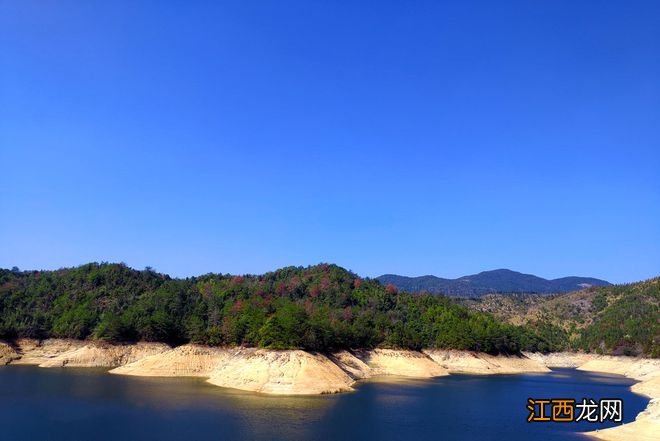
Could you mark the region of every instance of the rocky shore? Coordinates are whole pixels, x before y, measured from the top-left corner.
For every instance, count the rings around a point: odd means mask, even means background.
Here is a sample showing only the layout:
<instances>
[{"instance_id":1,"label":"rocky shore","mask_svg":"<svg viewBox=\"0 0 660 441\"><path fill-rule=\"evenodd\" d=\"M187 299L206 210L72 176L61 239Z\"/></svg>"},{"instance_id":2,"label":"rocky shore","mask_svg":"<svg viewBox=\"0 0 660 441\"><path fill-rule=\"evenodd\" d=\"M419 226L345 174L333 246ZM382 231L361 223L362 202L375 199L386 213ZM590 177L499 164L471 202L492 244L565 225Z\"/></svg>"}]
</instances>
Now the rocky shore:
<instances>
[{"instance_id":1,"label":"rocky shore","mask_svg":"<svg viewBox=\"0 0 660 441\"><path fill-rule=\"evenodd\" d=\"M606 440L660 440L660 360L567 353L540 354L526 353L519 356L490 355L476 352L432 349L421 351L382 349L341 351L330 354L311 353L299 350L271 350L239 347L233 348L211 347L189 344L173 348L161 343L111 344L103 342L51 339L41 341L21 339L14 342L0 342L0 364L28 364L43 367L109 367L112 374L163 377L202 377L214 385L262 393L294 395L338 393L353 391L357 381L388 376L428 378L456 373L487 375L538 372L546 372L555 367L571 367L583 370L625 375L640 382L632 386L632 391L651 397L649 405L633 422L616 427L587 433L591 437Z\"/></svg>"}]
</instances>

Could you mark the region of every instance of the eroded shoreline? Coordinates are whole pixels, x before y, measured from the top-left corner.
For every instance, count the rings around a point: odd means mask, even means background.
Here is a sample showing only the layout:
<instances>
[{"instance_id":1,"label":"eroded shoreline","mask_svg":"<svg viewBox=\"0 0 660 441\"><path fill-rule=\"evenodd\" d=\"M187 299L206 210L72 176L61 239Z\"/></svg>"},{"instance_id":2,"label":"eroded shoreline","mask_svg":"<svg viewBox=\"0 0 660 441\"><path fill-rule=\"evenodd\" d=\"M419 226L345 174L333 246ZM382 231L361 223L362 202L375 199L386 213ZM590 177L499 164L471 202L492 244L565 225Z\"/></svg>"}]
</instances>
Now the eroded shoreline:
<instances>
[{"instance_id":1,"label":"eroded shoreline","mask_svg":"<svg viewBox=\"0 0 660 441\"><path fill-rule=\"evenodd\" d=\"M496 356L468 351L434 350L417 351L385 349L339 351L330 354L312 353L300 350L274 350L238 347L212 347L188 344L173 348L161 343L113 344L100 342L57 339L38 340L20 339L11 344L4 342L0 343L0 364L26 364L44 367L109 367L111 374L162 377L204 377L210 383L219 386L271 394L302 395L336 393L353 391L356 381L383 376L398 376L416 378L429 378L457 373L480 374L505 374L550 371L542 362L523 356Z\"/></svg>"},{"instance_id":2,"label":"eroded shoreline","mask_svg":"<svg viewBox=\"0 0 660 441\"><path fill-rule=\"evenodd\" d=\"M533 354L525 353L527 357L539 360L549 367L572 367L580 370L621 375L639 381L630 387L633 392L650 398L649 403L645 409L637 415L635 421L607 429L599 430L583 433L593 438L611 441L635 440L642 441L660 440L660 359L645 359L621 356L610 356L587 354L564 353L542 354Z\"/></svg>"},{"instance_id":3,"label":"eroded shoreline","mask_svg":"<svg viewBox=\"0 0 660 441\"><path fill-rule=\"evenodd\" d=\"M233 348L211 347L189 344L173 348L161 343L111 344L102 342L54 339L42 340L20 339L12 343L0 342L0 364L26 364L44 367L108 367L111 374L160 377L203 377L208 382L218 386L268 394L305 395L351 392L358 381L385 376L395 376L415 378L429 378L457 373L485 375L546 372L555 367L570 367L582 370L623 375L640 381L630 388L633 392L645 395L651 399L646 409L637 416L635 421L619 426L585 434L604 440L660 440L660 360L571 353L558 353L548 354L526 353L521 356L496 356L477 352L429 349L422 352L386 349L340 351L330 354L311 353L300 350L273 350L237 347Z\"/></svg>"}]
</instances>

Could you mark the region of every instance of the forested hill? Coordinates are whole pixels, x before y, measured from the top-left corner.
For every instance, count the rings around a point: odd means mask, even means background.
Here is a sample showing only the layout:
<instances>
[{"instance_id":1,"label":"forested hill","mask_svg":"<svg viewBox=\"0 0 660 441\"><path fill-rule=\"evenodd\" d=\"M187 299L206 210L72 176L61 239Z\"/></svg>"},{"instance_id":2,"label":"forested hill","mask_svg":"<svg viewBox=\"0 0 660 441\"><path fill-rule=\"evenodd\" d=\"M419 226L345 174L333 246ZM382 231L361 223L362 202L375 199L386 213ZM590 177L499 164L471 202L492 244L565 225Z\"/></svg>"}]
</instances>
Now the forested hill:
<instances>
[{"instance_id":1,"label":"forested hill","mask_svg":"<svg viewBox=\"0 0 660 441\"><path fill-rule=\"evenodd\" d=\"M395 347L416 349L432 347L515 353L521 350L554 350L561 346L551 329L536 325L534 329L503 323L486 313L472 312L442 296L401 294L394 286L384 286L375 280L364 279L335 265L322 264L305 268L289 267L258 276L238 276L211 274L189 279L174 279L150 270L137 271L122 264L102 264L92 263L75 268L47 271L0 270L0 338L9 339L20 337L43 338L52 337L122 341L163 341L175 344L189 342L213 345L245 345L279 349L294 348L322 351L343 348Z\"/></svg>"},{"instance_id":2,"label":"forested hill","mask_svg":"<svg viewBox=\"0 0 660 441\"><path fill-rule=\"evenodd\" d=\"M515 324L529 326L540 321L554 326L555 331L560 328L567 349L590 351L623 355L643 355L660 358L660 278L654 278L642 282L604 287L594 287L572 293L548 296L528 295L487 295L477 299L466 299L462 302L472 310L491 313L503 320Z\"/></svg>"},{"instance_id":3,"label":"forested hill","mask_svg":"<svg viewBox=\"0 0 660 441\"><path fill-rule=\"evenodd\" d=\"M499 269L461 277L456 279L448 279L432 276L409 277L390 274L383 275L376 278L384 284L391 284L406 292L426 292L434 294L440 294L460 296L479 296L491 293L539 293L543 294L571 292L593 286L609 286L609 282L595 278L585 277L566 277L550 280L535 276L505 269Z\"/></svg>"}]
</instances>

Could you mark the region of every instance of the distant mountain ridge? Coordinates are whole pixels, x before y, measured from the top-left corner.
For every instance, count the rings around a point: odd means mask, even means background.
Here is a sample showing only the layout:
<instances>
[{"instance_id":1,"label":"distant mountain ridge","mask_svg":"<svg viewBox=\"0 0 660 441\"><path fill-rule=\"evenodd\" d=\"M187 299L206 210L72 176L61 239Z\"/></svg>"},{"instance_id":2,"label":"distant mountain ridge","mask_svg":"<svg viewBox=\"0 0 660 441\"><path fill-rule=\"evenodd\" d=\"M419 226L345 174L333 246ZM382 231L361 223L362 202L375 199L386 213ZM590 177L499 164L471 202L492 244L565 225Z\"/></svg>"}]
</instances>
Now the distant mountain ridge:
<instances>
[{"instance_id":1,"label":"distant mountain ridge","mask_svg":"<svg viewBox=\"0 0 660 441\"><path fill-rule=\"evenodd\" d=\"M479 296L492 293L536 293L545 294L570 292L594 286L610 286L609 282L599 279L587 277L577 277L573 276L549 280L533 275L525 274L507 269L498 269L452 279L442 278L430 275L415 277L410 277L391 274L382 275L376 278L383 284L396 286L399 290L409 292L428 292L434 294L442 293L447 295L462 296Z\"/></svg>"}]
</instances>

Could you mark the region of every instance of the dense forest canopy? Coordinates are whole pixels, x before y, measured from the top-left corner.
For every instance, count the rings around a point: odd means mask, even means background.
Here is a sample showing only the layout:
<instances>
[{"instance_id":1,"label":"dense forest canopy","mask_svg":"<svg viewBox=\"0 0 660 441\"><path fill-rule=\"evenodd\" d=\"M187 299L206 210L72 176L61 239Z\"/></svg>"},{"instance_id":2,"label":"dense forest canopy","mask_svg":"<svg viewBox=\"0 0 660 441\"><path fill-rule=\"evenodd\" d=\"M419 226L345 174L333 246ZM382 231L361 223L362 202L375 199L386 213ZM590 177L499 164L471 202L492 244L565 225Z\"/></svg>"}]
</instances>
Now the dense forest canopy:
<instances>
[{"instance_id":1,"label":"dense forest canopy","mask_svg":"<svg viewBox=\"0 0 660 441\"><path fill-rule=\"evenodd\" d=\"M592 296L591 308L594 315L593 322L584 329L578 331L580 336L577 340L576 348L601 352L628 355L644 354L653 357L660 357L660 278L654 278L646 281L633 284L606 287L591 290Z\"/></svg>"},{"instance_id":2,"label":"dense forest canopy","mask_svg":"<svg viewBox=\"0 0 660 441\"><path fill-rule=\"evenodd\" d=\"M366 279L335 265L323 264L307 267L289 267L257 276L239 276L212 274L186 279L174 279L148 268L139 272L123 264L91 263L75 268L47 271L0 270L0 338L11 339L20 337L94 339L116 342L141 341L160 341L176 344L190 342L211 345L243 345L277 349L298 348L316 351L328 351L333 349L386 347L416 349L432 347L475 350L496 353L517 353L523 350L551 352L574 346L565 330L546 321L536 321L520 327L506 323L487 313L470 310L441 295L401 293L393 286L384 286L376 280ZM638 308L628 301L621 300L627 311L638 312L639 318L630 321L614 312L605 312L603 319L584 332L581 348L597 350L608 349L623 331L630 339L641 338L646 320L657 324L657 303ZM618 330L622 320L625 331Z\"/></svg>"},{"instance_id":3,"label":"dense forest canopy","mask_svg":"<svg viewBox=\"0 0 660 441\"><path fill-rule=\"evenodd\" d=\"M41 338L54 337L84 339L90 338L112 341L163 341L175 344L190 342L212 345L245 345L279 349L294 348L321 351L343 348L389 347L419 349L423 347L450 348L512 353L527 350L547 351L557 349L555 342L538 330L501 323L489 314L472 312L442 296L414 295L399 292L392 286L384 286L375 280L364 279L335 265L324 264L308 267L289 267L258 276L237 276L212 274L186 279L175 279L148 269L138 271L121 264L92 263L75 268L47 271L0 270L0 337L7 339L22 337Z\"/></svg>"}]
</instances>

